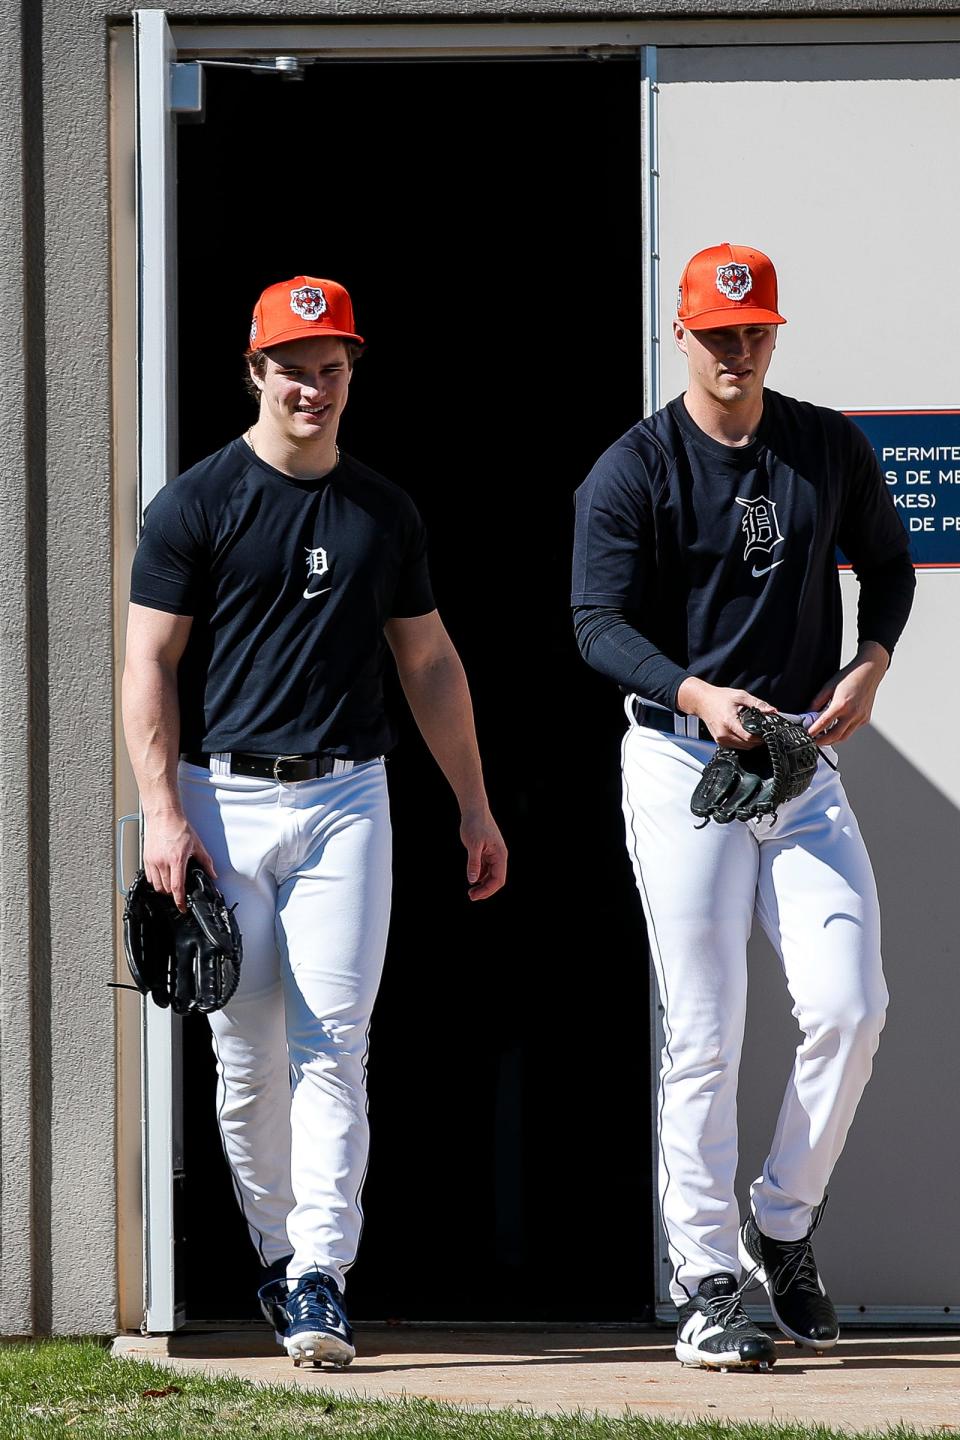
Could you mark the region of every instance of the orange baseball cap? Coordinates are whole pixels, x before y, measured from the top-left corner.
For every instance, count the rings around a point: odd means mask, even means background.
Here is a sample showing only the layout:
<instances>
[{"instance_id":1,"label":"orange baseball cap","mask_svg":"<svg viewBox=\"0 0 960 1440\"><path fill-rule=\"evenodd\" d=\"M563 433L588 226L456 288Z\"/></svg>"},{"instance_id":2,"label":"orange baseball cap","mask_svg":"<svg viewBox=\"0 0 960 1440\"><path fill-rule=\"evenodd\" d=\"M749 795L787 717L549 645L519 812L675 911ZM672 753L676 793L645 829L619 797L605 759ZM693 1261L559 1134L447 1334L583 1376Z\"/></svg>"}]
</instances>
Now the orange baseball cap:
<instances>
[{"instance_id":1,"label":"orange baseball cap","mask_svg":"<svg viewBox=\"0 0 960 1440\"><path fill-rule=\"evenodd\" d=\"M676 317L689 329L696 330L748 324L785 324L785 319L778 312L778 293L776 271L767 255L752 248L725 243L699 252L688 261L680 280Z\"/></svg>"},{"instance_id":2,"label":"orange baseball cap","mask_svg":"<svg viewBox=\"0 0 960 1440\"><path fill-rule=\"evenodd\" d=\"M262 292L254 309L249 342L251 349L266 349L285 342L317 336L352 340L362 344L364 338L356 333L352 303L347 290L335 281L300 275L291 279L273 284Z\"/></svg>"}]
</instances>

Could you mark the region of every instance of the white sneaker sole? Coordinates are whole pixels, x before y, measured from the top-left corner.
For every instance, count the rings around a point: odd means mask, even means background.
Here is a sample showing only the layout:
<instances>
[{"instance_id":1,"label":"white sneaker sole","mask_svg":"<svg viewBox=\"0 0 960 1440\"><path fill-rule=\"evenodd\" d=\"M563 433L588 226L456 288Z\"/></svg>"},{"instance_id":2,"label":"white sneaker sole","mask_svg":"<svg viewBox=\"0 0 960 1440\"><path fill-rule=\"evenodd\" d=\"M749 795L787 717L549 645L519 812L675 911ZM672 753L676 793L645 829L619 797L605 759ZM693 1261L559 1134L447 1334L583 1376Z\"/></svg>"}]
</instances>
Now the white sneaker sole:
<instances>
[{"instance_id":1,"label":"white sneaker sole","mask_svg":"<svg viewBox=\"0 0 960 1440\"><path fill-rule=\"evenodd\" d=\"M712 1370L747 1369L762 1371L769 1371L775 1362L775 1356L766 1361L744 1360L738 1351L722 1352L708 1352L700 1350L687 1342L677 1340L675 1348L676 1357L685 1366Z\"/></svg>"},{"instance_id":2,"label":"white sneaker sole","mask_svg":"<svg viewBox=\"0 0 960 1440\"><path fill-rule=\"evenodd\" d=\"M833 1348L838 1342L840 1334L828 1339L815 1341L794 1332L782 1319L777 1311L775 1300L768 1285L765 1269L756 1261L744 1243L741 1230L738 1236L738 1255L745 1272L753 1271L754 1279L765 1289L773 1318L779 1329L785 1336L801 1347L818 1353Z\"/></svg>"},{"instance_id":3,"label":"white sneaker sole","mask_svg":"<svg viewBox=\"0 0 960 1440\"><path fill-rule=\"evenodd\" d=\"M345 1341L325 1332L302 1331L294 1336L283 1337L283 1346L297 1367L303 1362L311 1362L315 1367L326 1362L340 1368L348 1366L355 1357L355 1348Z\"/></svg>"}]
</instances>

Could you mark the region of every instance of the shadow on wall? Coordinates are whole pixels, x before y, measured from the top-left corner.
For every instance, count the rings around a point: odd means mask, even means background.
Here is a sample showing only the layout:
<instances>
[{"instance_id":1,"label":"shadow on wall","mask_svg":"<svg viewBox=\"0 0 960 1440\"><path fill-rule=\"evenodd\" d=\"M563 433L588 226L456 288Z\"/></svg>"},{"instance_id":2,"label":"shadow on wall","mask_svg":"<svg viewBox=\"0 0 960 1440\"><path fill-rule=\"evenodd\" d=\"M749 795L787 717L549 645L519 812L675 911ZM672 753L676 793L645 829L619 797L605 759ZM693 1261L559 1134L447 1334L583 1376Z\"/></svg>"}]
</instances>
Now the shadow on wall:
<instances>
[{"instance_id":1,"label":"shadow on wall","mask_svg":"<svg viewBox=\"0 0 960 1440\"><path fill-rule=\"evenodd\" d=\"M960 811L873 728L862 731L840 751L845 784L873 861L881 901L885 971L891 999L874 1071L830 1187L830 1203L817 1242L818 1261L836 1303L844 1305L960 1307L960 1250L955 1241L957 1196L960 1192L956 1100L960 1085L960 1051L956 1035L960 1004L960 971L955 904L960 836ZM744 1213L750 1182L761 1170L798 1036L779 964L757 925L750 949L750 991L740 1090L741 1161L738 1188Z\"/></svg>"}]
</instances>

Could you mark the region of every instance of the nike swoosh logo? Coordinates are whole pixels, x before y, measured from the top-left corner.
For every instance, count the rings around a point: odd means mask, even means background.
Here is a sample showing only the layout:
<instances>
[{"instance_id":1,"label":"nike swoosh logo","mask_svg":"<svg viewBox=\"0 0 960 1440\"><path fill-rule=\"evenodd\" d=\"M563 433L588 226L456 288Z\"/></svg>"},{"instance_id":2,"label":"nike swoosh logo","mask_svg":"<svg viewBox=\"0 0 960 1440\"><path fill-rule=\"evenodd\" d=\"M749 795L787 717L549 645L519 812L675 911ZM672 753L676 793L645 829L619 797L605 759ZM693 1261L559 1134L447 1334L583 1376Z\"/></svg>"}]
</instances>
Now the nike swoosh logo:
<instances>
[{"instance_id":1,"label":"nike swoosh logo","mask_svg":"<svg viewBox=\"0 0 960 1440\"><path fill-rule=\"evenodd\" d=\"M759 578L768 573L785 561L781 559L764 568L759 569L754 565L752 572L753 578Z\"/></svg>"},{"instance_id":2,"label":"nike swoosh logo","mask_svg":"<svg viewBox=\"0 0 960 1440\"><path fill-rule=\"evenodd\" d=\"M303 593L303 598L307 599L314 598L318 596L329 592L332 588L332 586L328 586L321 590L310 592L312 591L306 590Z\"/></svg>"}]
</instances>

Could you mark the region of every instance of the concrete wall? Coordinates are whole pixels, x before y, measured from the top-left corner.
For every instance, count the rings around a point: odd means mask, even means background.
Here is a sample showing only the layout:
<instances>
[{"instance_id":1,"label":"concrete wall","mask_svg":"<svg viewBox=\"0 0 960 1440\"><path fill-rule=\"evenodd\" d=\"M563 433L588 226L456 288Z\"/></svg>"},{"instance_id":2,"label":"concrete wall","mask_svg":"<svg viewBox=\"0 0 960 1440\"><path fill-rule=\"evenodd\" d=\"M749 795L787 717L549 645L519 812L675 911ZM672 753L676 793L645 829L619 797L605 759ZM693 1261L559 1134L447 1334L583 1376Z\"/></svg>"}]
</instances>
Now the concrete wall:
<instances>
[{"instance_id":1,"label":"concrete wall","mask_svg":"<svg viewBox=\"0 0 960 1440\"><path fill-rule=\"evenodd\" d=\"M0 1134L3 1179L0 1194L0 1333L110 1331L117 1321L117 1033L115 1000L105 984L115 971L113 824L119 809L114 717L114 439L110 366L113 292L110 220L108 23L131 13L132 0L24 0L0 7L0 64L9 119L0 138L0 223L5 264L0 275L0 316L9 359L3 392L8 423L0 437L0 530L6 584L0 593L0 704L4 753L0 784ZM359 21L616 18L643 21L736 17L738 38L749 17L836 16L839 27L862 17L960 14L955 0L892 0L884 6L853 0L768 4L761 0L608 0L603 6L543 0L539 3L341 0L178 0L167 7L171 20Z\"/></svg>"}]
</instances>

